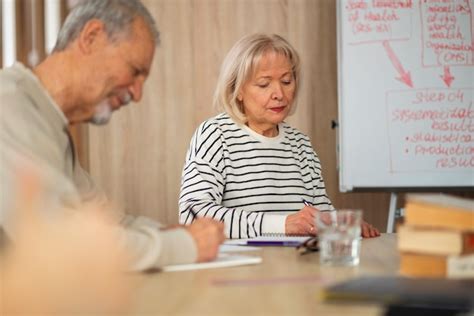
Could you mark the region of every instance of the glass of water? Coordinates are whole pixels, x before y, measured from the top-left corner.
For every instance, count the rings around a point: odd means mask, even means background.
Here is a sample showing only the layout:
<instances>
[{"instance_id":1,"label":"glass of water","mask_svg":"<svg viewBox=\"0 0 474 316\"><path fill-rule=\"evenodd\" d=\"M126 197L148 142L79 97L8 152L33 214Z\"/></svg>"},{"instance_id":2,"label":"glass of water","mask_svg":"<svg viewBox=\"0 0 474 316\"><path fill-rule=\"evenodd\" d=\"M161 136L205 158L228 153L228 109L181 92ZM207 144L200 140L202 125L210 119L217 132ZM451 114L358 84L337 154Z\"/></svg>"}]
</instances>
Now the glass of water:
<instances>
[{"instance_id":1,"label":"glass of water","mask_svg":"<svg viewBox=\"0 0 474 316\"><path fill-rule=\"evenodd\" d=\"M324 265L339 266L354 266L359 264L361 236L361 232L362 210L340 210L331 212L318 212L316 216L316 224L318 231L320 254L320 263Z\"/></svg>"}]
</instances>

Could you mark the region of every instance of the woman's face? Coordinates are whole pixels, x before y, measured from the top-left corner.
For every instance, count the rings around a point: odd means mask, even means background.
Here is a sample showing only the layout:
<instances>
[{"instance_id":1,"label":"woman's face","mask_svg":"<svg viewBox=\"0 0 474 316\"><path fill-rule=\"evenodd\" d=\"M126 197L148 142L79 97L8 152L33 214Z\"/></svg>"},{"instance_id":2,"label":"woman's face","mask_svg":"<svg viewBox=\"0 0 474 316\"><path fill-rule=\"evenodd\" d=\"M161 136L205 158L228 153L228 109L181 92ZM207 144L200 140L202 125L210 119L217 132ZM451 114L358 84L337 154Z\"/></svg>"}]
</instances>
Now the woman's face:
<instances>
[{"instance_id":1,"label":"woman's face","mask_svg":"<svg viewBox=\"0 0 474 316\"><path fill-rule=\"evenodd\" d=\"M291 66L288 60L284 55L273 52L268 52L263 55L253 75L242 87L237 99L243 103L244 112L248 120L247 125L253 130L258 133L268 137L273 137L278 135L277 125L287 117L290 111L294 97L295 89L295 79L293 75Z\"/></svg>"}]
</instances>

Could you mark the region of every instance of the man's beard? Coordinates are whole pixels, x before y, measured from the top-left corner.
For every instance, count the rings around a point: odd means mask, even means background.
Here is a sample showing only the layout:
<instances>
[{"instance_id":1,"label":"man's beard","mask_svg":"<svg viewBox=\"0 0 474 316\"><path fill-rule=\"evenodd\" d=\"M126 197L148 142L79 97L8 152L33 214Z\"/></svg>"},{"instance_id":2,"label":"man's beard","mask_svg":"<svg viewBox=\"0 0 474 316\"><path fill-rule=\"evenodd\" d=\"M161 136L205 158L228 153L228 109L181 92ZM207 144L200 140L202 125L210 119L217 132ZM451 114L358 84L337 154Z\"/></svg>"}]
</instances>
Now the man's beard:
<instances>
[{"instance_id":1,"label":"man's beard","mask_svg":"<svg viewBox=\"0 0 474 316\"><path fill-rule=\"evenodd\" d=\"M91 123L97 125L103 125L107 124L110 120L113 112L112 107L109 103L109 99L105 99L105 100L99 103L96 107L96 111L95 113L90 120ZM126 105L129 104L132 98L130 94L127 92L120 98L121 100L122 105Z\"/></svg>"},{"instance_id":2,"label":"man's beard","mask_svg":"<svg viewBox=\"0 0 474 316\"><path fill-rule=\"evenodd\" d=\"M95 114L94 114L90 120L91 123L97 125L103 125L107 124L110 120L112 115L112 109L107 99L97 105Z\"/></svg>"}]
</instances>

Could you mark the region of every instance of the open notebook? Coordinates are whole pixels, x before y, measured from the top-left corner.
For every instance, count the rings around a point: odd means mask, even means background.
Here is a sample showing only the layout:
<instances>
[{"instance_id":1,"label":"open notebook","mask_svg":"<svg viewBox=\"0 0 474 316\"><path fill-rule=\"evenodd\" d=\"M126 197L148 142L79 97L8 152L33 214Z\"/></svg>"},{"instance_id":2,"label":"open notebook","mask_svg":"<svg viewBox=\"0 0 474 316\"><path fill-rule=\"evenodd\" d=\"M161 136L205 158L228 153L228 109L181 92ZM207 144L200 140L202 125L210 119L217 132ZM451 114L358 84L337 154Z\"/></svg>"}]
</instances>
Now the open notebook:
<instances>
[{"instance_id":1,"label":"open notebook","mask_svg":"<svg viewBox=\"0 0 474 316\"><path fill-rule=\"evenodd\" d=\"M311 237L309 236L288 236L283 234L279 235L276 234L271 236L270 235L262 236L257 237L248 239L232 239L226 240L224 244L229 245L239 245L260 246L289 246L295 247L301 244Z\"/></svg>"},{"instance_id":2,"label":"open notebook","mask_svg":"<svg viewBox=\"0 0 474 316\"><path fill-rule=\"evenodd\" d=\"M217 268L247 265L257 264L262 262L262 258L257 256L251 256L235 254L224 253L220 253L216 259L212 261L208 262L187 264L171 265L163 267L162 271L166 272L177 271L196 270L201 269Z\"/></svg>"}]
</instances>

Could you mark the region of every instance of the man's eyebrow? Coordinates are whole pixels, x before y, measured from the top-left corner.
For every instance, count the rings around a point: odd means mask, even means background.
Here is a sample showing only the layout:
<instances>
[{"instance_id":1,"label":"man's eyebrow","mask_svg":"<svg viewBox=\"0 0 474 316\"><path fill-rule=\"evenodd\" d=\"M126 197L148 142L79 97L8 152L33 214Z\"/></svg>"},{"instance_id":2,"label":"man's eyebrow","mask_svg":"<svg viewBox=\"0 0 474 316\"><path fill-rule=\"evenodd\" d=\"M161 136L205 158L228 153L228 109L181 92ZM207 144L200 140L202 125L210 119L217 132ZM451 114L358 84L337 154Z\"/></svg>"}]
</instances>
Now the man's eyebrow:
<instances>
[{"instance_id":1,"label":"man's eyebrow","mask_svg":"<svg viewBox=\"0 0 474 316\"><path fill-rule=\"evenodd\" d=\"M148 67L131 63L131 66L135 68L138 72L140 74L146 76L148 76L150 71L149 71Z\"/></svg>"}]
</instances>

